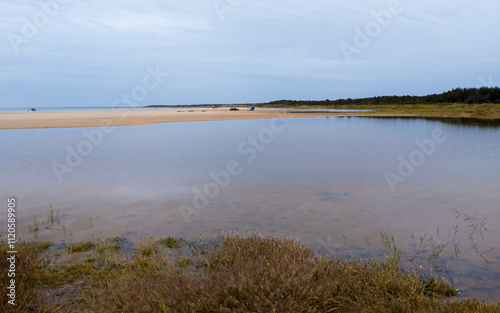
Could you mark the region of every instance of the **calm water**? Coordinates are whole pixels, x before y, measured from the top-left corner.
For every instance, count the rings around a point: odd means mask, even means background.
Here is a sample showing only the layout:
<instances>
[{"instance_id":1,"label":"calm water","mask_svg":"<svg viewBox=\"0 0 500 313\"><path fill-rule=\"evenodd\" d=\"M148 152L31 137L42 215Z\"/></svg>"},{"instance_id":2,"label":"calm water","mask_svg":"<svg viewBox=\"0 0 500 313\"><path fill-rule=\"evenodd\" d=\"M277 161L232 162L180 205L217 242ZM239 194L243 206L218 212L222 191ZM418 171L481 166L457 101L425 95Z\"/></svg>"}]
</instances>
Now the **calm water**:
<instances>
[{"instance_id":1,"label":"calm water","mask_svg":"<svg viewBox=\"0 0 500 313\"><path fill-rule=\"evenodd\" d=\"M16 195L19 204L18 219L19 234L28 239L27 229L35 217L44 220L49 205L60 211L59 218L77 240L91 237L90 216L95 231L135 239L144 234L155 236L186 236L215 235L219 230L257 231L267 234L293 236L321 251L347 255L346 241L353 256L364 257L383 255L380 242L380 230L391 232L408 255L414 248L410 235L432 234L437 242L436 227L440 228L441 242L451 241L454 225L459 225L457 239L460 243L460 259L452 262L449 268L450 275L466 297L475 296L490 300L500 300L500 174L500 123L477 124L461 120L439 120L372 118L329 118L319 117L282 120L261 120L172 123L114 128L105 132L98 128L80 128L25 130L0 130L0 200ZM471 248L470 231L464 215L457 218L454 209L482 220L487 216L483 240L476 231L472 236L481 251L496 249L484 255L494 264L488 265ZM43 230L42 239L60 241L63 237L60 231ZM0 216L0 225L6 225L5 216Z\"/></svg>"}]
</instances>

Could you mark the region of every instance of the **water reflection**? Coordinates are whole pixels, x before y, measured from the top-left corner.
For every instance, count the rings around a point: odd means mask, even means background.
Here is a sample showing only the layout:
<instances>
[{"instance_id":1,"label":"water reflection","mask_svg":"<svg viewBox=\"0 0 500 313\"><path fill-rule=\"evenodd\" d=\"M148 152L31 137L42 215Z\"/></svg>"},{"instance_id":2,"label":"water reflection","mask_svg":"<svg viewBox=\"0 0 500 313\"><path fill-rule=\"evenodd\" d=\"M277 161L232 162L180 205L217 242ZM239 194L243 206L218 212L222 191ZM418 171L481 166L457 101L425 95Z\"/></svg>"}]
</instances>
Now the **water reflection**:
<instances>
[{"instance_id":1,"label":"water reflection","mask_svg":"<svg viewBox=\"0 0 500 313\"><path fill-rule=\"evenodd\" d=\"M456 117L449 117L445 118L437 117L425 117L427 118L419 117L400 117L396 118L392 117L385 117L362 117L360 118L379 119L388 119L393 120L397 119L406 120L420 120L437 121L446 124L453 124L462 127L468 127L491 128L496 128L500 127L500 119L482 119L478 118Z\"/></svg>"}]
</instances>

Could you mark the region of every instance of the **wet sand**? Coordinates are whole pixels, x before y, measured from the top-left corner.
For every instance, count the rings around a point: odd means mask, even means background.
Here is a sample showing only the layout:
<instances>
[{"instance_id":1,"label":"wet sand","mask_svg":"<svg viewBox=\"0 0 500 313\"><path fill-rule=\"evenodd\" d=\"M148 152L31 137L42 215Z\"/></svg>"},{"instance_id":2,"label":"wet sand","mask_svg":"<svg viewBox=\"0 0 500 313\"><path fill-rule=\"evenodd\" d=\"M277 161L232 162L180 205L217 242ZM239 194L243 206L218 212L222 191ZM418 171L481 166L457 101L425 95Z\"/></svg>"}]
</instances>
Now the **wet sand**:
<instances>
[{"instance_id":1,"label":"wet sand","mask_svg":"<svg viewBox=\"0 0 500 313\"><path fill-rule=\"evenodd\" d=\"M272 111L268 110L264 111L248 111L244 109L237 111L230 111L227 109L216 109L198 110L181 109L177 110L120 110L98 111L60 111L38 112L0 112L0 129L22 129L45 128L88 127L115 126L143 125L160 123L175 122L230 120L262 119L283 118L313 117L322 116L387 116L387 114L382 114L362 112L337 112L333 113L317 112L297 113L281 111Z\"/></svg>"}]
</instances>

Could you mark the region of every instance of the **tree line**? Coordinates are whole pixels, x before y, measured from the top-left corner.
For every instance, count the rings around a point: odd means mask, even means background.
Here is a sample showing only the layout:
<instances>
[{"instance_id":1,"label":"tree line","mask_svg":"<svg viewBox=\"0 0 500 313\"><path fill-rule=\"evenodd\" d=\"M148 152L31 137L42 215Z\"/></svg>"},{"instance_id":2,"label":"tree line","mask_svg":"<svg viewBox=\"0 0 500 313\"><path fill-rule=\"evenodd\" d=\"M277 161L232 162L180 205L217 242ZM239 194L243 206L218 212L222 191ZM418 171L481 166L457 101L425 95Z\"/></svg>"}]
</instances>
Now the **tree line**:
<instances>
[{"instance_id":1,"label":"tree line","mask_svg":"<svg viewBox=\"0 0 500 313\"><path fill-rule=\"evenodd\" d=\"M328 100L330 99L315 101L317 100L279 100L266 103L258 104L260 106L282 106L286 107L301 106L306 106L353 105L367 105L390 104L428 104L451 103L479 104L482 103L500 103L500 87L482 87L480 88L458 88L438 94L432 94L424 96L411 96L407 95L403 96L381 96L355 99L347 98L349 99Z\"/></svg>"}]
</instances>

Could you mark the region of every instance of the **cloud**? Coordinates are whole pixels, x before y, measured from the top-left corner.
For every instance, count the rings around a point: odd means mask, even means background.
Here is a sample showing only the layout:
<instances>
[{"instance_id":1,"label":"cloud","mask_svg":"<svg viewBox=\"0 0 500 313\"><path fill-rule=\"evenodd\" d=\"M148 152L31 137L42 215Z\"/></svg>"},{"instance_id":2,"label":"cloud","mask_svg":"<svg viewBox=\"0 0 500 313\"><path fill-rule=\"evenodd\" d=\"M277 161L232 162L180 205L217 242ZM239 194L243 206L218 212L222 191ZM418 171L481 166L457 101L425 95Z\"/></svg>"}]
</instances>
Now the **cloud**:
<instances>
[{"instance_id":1,"label":"cloud","mask_svg":"<svg viewBox=\"0 0 500 313\"><path fill-rule=\"evenodd\" d=\"M43 9L41 5L57 0L25 1L3 1L0 11L0 58L4 64L1 78L3 99L12 99L11 105L29 106L32 101L53 105L64 105L71 96L64 91L47 97L46 86L61 84L68 92L85 88L87 92L79 91L81 105L88 102L84 97L111 99L121 90L126 90L144 75L144 68L158 64L173 74L169 85L159 89L150 97L157 103L211 103L221 100L232 102L251 102L253 97L264 102L263 94L272 100L278 96L288 98L323 98L355 97L385 94L432 93L459 86L467 87L480 75L500 76L500 44L497 39L499 3L490 0L478 3L463 0L419 1L400 0L402 12L392 16L389 24L383 27L348 64L340 47L342 42L354 45L357 31L376 21L373 14L387 9L392 0L382 2L373 0L363 2L316 0L236 1L216 0L228 6L222 22L212 0L189 0L181 1L168 0L122 1L118 2L73 0L61 5L58 12L15 52L8 38L9 32L22 36L22 27ZM22 95L12 93L21 85L28 91ZM195 90L203 90L203 95L197 94Z\"/></svg>"}]
</instances>

